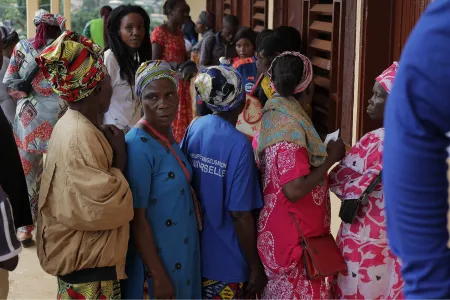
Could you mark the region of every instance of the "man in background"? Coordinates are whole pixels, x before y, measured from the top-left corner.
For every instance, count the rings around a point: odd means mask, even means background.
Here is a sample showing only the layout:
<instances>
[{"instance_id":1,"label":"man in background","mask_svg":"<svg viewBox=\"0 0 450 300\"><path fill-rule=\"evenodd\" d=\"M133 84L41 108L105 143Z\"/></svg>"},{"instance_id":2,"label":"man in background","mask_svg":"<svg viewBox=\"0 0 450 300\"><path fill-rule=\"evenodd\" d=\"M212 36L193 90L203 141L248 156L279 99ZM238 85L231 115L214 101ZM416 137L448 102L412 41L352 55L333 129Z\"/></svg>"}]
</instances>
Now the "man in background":
<instances>
[{"instance_id":1,"label":"man in background","mask_svg":"<svg viewBox=\"0 0 450 300\"><path fill-rule=\"evenodd\" d=\"M103 6L100 10L100 14L101 18L92 20L87 23L82 33L82 35L94 41L95 43L103 48L107 48L108 44L108 40L106 34L106 26L108 21L109 15L113 9L109 6Z\"/></svg>"}]
</instances>

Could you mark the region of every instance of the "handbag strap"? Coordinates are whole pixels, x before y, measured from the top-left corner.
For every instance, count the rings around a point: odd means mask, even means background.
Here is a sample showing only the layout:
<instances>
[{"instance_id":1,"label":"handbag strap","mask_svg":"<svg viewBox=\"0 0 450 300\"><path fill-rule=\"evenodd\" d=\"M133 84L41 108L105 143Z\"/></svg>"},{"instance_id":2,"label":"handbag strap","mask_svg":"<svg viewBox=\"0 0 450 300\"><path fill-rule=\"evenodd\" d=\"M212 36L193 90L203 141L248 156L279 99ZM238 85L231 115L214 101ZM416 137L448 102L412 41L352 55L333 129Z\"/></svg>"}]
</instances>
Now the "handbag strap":
<instances>
[{"instance_id":1,"label":"handbag strap","mask_svg":"<svg viewBox=\"0 0 450 300\"><path fill-rule=\"evenodd\" d=\"M183 162L174 149L167 138L163 136L153 128L151 126L146 120L142 119L138 122L143 125L152 133L156 136L170 149L172 153L175 157L183 170L189 182L191 181L191 177L188 170L187 169Z\"/></svg>"},{"instance_id":2,"label":"handbag strap","mask_svg":"<svg viewBox=\"0 0 450 300\"><path fill-rule=\"evenodd\" d=\"M382 176L382 171L380 171L380 172L372 182L367 188L363 194L362 194L358 200L358 201L362 202L367 198L369 194L371 194L376 187L381 182Z\"/></svg>"},{"instance_id":3,"label":"handbag strap","mask_svg":"<svg viewBox=\"0 0 450 300\"><path fill-rule=\"evenodd\" d=\"M302 239L306 239L305 238L301 230L300 229L299 225L295 218L294 214L292 212L288 212L292 219Z\"/></svg>"}]
</instances>

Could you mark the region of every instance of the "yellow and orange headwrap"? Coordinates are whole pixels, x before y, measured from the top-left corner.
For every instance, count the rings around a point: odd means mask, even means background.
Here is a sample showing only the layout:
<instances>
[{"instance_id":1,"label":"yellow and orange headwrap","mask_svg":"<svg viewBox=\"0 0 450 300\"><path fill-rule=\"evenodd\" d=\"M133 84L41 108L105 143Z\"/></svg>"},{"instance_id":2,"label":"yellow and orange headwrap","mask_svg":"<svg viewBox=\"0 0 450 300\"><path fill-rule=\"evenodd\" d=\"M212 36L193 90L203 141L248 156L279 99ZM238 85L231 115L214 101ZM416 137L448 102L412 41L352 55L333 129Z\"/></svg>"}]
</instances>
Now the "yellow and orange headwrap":
<instances>
[{"instance_id":1,"label":"yellow and orange headwrap","mask_svg":"<svg viewBox=\"0 0 450 300\"><path fill-rule=\"evenodd\" d=\"M107 72L103 59L103 49L88 39L80 35L70 31L66 31L59 37L36 58L36 61L42 70L45 77L52 85L54 91L58 94L60 98L68 102L73 102L78 101L90 95L98 84L104 79Z\"/></svg>"}]
</instances>

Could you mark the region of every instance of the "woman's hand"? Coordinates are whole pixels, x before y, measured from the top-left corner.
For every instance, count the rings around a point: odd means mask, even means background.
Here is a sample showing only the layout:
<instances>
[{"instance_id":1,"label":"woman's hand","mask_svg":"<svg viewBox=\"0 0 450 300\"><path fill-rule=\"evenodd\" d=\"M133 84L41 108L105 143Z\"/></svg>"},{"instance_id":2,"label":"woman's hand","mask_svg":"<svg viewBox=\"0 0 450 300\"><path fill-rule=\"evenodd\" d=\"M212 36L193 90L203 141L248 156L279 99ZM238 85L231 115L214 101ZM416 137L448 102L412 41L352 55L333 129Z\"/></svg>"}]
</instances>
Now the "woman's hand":
<instances>
[{"instance_id":1,"label":"woman's hand","mask_svg":"<svg viewBox=\"0 0 450 300\"><path fill-rule=\"evenodd\" d=\"M158 274L154 274L151 276L152 282L152 287L153 297L156 299L175 299L175 290L172 284L170 279L167 274L165 270L162 269Z\"/></svg>"},{"instance_id":2,"label":"woman's hand","mask_svg":"<svg viewBox=\"0 0 450 300\"><path fill-rule=\"evenodd\" d=\"M248 299L256 299L256 296L262 294L267 283L267 278L264 269L264 268L261 263L255 270L251 270L250 276L247 287L245 292Z\"/></svg>"},{"instance_id":3,"label":"woman's hand","mask_svg":"<svg viewBox=\"0 0 450 300\"><path fill-rule=\"evenodd\" d=\"M113 167L120 169L123 172L125 168L127 158L124 133L114 125L102 125L101 130L111 146L114 155L113 160Z\"/></svg>"},{"instance_id":4,"label":"woman's hand","mask_svg":"<svg viewBox=\"0 0 450 300\"><path fill-rule=\"evenodd\" d=\"M346 148L344 143L342 139L340 137L338 140L329 142L327 148L328 158L329 162L333 164L342 160L345 156L346 152Z\"/></svg>"},{"instance_id":5,"label":"woman's hand","mask_svg":"<svg viewBox=\"0 0 450 300\"><path fill-rule=\"evenodd\" d=\"M196 64L191 61L187 61L180 66L180 73L183 80L191 80L198 72L198 68L197 68Z\"/></svg>"}]
</instances>

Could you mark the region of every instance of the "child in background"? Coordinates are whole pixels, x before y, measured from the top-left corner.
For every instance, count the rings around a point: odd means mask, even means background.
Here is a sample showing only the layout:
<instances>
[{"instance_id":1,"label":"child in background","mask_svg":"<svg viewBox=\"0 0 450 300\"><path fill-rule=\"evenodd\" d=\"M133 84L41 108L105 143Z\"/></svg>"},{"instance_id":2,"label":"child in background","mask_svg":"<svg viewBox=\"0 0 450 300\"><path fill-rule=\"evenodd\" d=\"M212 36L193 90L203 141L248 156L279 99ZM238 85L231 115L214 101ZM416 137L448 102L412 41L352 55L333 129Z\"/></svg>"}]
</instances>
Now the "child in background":
<instances>
[{"instance_id":1,"label":"child in background","mask_svg":"<svg viewBox=\"0 0 450 300\"><path fill-rule=\"evenodd\" d=\"M238 55L233 61L233 66L238 72L242 77L245 91L248 95L252 91L256 81L257 73L257 69L255 53L256 45L256 33L252 29L248 28L241 28L237 33L235 37L236 51Z\"/></svg>"}]
</instances>

